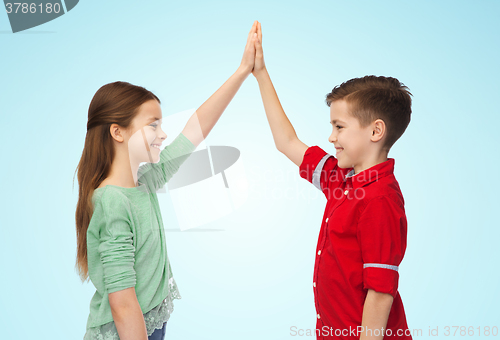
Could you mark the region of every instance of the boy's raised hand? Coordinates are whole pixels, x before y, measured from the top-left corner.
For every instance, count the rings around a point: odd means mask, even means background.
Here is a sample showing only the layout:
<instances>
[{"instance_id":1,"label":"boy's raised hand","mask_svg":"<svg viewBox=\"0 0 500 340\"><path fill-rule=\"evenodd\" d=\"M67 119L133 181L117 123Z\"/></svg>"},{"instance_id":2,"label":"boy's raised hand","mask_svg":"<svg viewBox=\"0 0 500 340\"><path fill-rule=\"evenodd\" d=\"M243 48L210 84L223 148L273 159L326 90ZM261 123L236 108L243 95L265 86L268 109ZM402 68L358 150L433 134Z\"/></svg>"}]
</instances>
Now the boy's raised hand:
<instances>
[{"instance_id":1,"label":"boy's raised hand","mask_svg":"<svg viewBox=\"0 0 500 340\"><path fill-rule=\"evenodd\" d=\"M276 148L298 166L302 164L305 152L309 147L299 140L293 127L283 109L280 102L264 63L262 44L262 37L261 24L257 22L257 39L255 42L255 48L256 52L255 59L255 64L252 73L258 82L266 114L273 136Z\"/></svg>"},{"instance_id":2,"label":"boy's raised hand","mask_svg":"<svg viewBox=\"0 0 500 340\"><path fill-rule=\"evenodd\" d=\"M250 74L254 68L255 56L255 42L257 39L257 25L258 21L254 21L254 22L248 36L246 45L244 51L243 57L241 62L240 67L246 74Z\"/></svg>"},{"instance_id":3,"label":"boy's raised hand","mask_svg":"<svg viewBox=\"0 0 500 340\"><path fill-rule=\"evenodd\" d=\"M252 69L252 73L256 78L260 72L261 72L265 69L265 65L263 56L262 41L262 35L261 26L260 22L257 21L257 38L255 42L255 62L253 70Z\"/></svg>"}]
</instances>

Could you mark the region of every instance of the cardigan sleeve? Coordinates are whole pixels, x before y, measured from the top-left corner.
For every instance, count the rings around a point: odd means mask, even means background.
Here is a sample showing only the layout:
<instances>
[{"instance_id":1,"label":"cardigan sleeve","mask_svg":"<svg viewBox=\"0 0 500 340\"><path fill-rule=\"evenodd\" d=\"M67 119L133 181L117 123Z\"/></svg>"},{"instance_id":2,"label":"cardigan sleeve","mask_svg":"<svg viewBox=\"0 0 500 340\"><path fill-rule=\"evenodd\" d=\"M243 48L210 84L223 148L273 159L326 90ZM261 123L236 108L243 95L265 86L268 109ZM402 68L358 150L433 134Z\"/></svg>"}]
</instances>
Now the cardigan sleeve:
<instances>
[{"instance_id":1,"label":"cardigan sleeve","mask_svg":"<svg viewBox=\"0 0 500 340\"><path fill-rule=\"evenodd\" d=\"M108 294L114 292L135 286L136 282L136 273L134 268L135 258L135 249L133 239L134 235L131 227L129 203L124 196L114 195L105 195L107 199L103 197L100 204L103 212L105 222L100 232L98 250L103 268L103 276L104 286Z\"/></svg>"},{"instance_id":2,"label":"cardigan sleeve","mask_svg":"<svg viewBox=\"0 0 500 340\"><path fill-rule=\"evenodd\" d=\"M174 140L171 144L166 146L160 153L160 159L158 163L147 163L139 167L138 172L138 182L145 184L151 192L155 192L166 184L178 170L182 164L197 147L181 132Z\"/></svg>"}]
</instances>

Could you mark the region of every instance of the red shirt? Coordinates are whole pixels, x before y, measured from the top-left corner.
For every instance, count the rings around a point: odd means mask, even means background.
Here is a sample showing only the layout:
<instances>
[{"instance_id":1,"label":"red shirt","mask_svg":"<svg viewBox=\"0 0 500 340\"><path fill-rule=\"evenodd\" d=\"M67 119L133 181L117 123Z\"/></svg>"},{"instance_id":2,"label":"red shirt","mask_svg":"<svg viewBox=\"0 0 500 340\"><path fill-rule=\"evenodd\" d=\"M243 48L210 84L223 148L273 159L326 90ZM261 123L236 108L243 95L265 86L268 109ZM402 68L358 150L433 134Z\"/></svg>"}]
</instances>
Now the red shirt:
<instances>
[{"instance_id":1,"label":"red shirt","mask_svg":"<svg viewBox=\"0 0 500 340\"><path fill-rule=\"evenodd\" d=\"M403 258L406 249L407 223L404 207L404 200L398 183L393 174L395 160L391 158L353 176L354 168L338 168L336 157L328 154L318 146L312 146L306 150L302 163L299 168L301 177L306 179L322 191L327 198L327 202L317 244L313 283L317 320L316 331L317 339L359 339L363 332L361 328L363 308L368 289L391 294L394 298L385 330L365 330L370 335L386 334L384 339L411 339L401 298L398 291L398 267Z\"/></svg>"}]
</instances>

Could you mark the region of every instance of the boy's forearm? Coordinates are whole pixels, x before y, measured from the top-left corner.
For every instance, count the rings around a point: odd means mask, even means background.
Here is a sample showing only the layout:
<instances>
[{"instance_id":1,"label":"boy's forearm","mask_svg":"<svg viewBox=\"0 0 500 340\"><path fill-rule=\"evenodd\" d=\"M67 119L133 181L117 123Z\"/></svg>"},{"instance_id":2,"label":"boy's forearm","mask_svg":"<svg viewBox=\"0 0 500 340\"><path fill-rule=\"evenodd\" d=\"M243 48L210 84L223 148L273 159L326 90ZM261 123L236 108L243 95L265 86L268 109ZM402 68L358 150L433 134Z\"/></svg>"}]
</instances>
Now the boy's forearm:
<instances>
[{"instance_id":1,"label":"boy's forearm","mask_svg":"<svg viewBox=\"0 0 500 340\"><path fill-rule=\"evenodd\" d=\"M200 106L189 120L183 132L184 135L189 138L192 143L197 145L205 139L215 125L222 114L237 92L244 81L251 72L240 67L234 74L230 76L228 80L209 98Z\"/></svg>"},{"instance_id":2,"label":"boy's forearm","mask_svg":"<svg viewBox=\"0 0 500 340\"><path fill-rule=\"evenodd\" d=\"M359 340L382 340L384 336L389 314L392 306L393 298L390 294L376 292L375 290L369 289L364 303L362 319L362 332Z\"/></svg>"},{"instance_id":3,"label":"boy's forearm","mask_svg":"<svg viewBox=\"0 0 500 340\"><path fill-rule=\"evenodd\" d=\"M288 119L280 103L276 92L266 68L265 68L256 75L259 86L266 114L273 136L277 149L281 151L288 142L297 136L295 131L292 125Z\"/></svg>"}]
</instances>

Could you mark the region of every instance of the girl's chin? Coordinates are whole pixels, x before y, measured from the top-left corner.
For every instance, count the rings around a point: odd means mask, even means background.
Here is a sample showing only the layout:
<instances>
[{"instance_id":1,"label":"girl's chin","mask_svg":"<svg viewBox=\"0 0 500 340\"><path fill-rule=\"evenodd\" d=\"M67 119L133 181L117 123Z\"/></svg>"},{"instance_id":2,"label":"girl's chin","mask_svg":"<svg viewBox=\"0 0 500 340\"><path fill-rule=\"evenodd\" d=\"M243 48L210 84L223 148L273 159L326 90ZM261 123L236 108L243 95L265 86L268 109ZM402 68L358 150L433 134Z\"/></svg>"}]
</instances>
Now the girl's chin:
<instances>
[{"instance_id":1,"label":"girl's chin","mask_svg":"<svg viewBox=\"0 0 500 340\"><path fill-rule=\"evenodd\" d=\"M141 162L152 163L157 163L161 160L160 159L159 155L152 155L151 153L151 156L146 156L144 160Z\"/></svg>"}]
</instances>

